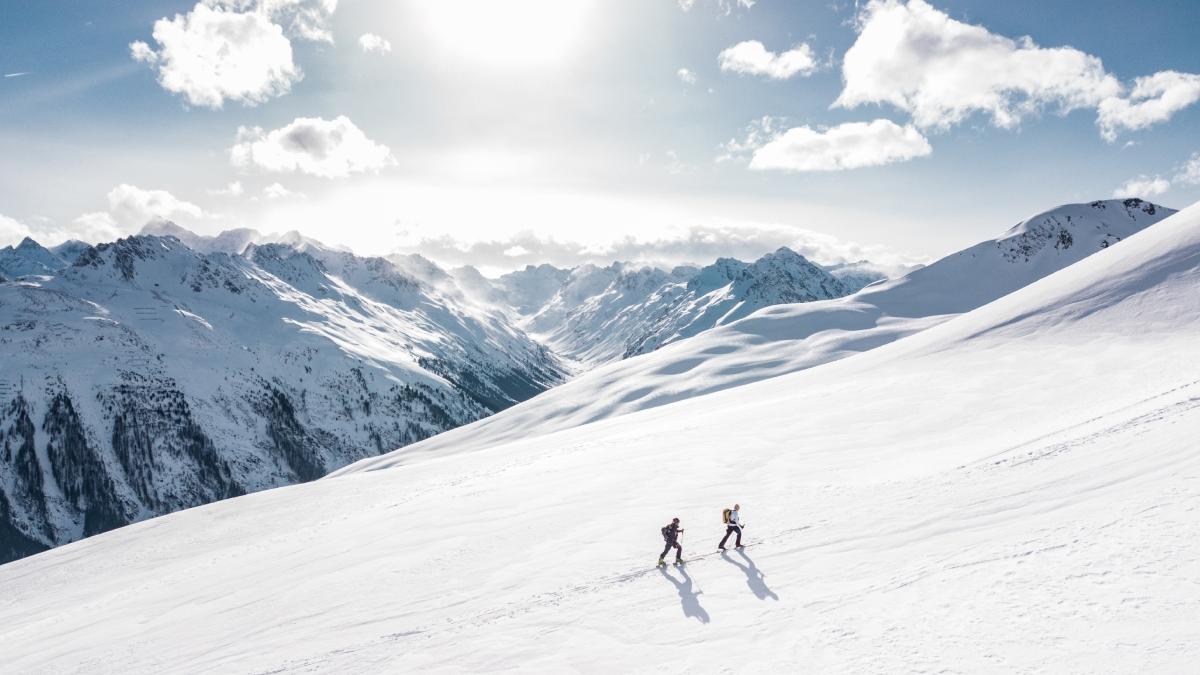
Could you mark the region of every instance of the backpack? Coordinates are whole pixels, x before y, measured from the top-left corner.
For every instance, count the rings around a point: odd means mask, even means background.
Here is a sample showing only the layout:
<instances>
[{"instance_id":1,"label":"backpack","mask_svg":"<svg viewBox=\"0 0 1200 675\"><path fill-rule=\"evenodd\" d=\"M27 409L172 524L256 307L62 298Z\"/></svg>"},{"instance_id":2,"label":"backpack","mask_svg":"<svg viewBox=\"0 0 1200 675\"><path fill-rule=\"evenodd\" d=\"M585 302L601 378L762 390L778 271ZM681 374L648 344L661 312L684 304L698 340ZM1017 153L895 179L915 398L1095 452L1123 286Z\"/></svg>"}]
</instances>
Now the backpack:
<instances>
[{"instance_id":1,"label":"backpack","mask_svg":"<svg viewBox=\"0 0 1200 675\"><path fill-rule=\"evenodd\" d=\"M670 524L661 528L661 532L664 539L664 541L670 541L671 537L670 528Z\"/></svg>"},{"instance_id":2,"label":"backpack","mask_svg":"<svg viewBox=\"0 0 1200 675\"><path fill-rule=\"evenodd\" d=\"M727 508L723 509L722 516L724 524L729 524L731 517L731 510Z\"/></svg>"}]
</instances>

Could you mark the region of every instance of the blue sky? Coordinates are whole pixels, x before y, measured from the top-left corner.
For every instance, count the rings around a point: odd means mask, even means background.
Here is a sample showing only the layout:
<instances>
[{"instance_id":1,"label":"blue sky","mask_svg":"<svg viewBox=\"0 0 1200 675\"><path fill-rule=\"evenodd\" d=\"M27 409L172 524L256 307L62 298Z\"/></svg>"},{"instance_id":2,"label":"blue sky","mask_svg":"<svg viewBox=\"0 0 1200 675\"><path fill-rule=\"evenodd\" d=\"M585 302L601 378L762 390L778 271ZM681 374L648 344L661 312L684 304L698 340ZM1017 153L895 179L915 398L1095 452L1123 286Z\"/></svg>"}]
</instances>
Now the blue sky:
<instances>
[{"instance_id":1,"label":"blue sky","mask_svg":"<svg viewBox=\"0 0 1200 675\"><path fill-rule=\"evenodd\" d=\"M784 244L825 262L864 257L896 262L931 258L999 233L1022 217L1061 203L1130 194L1180 208L1200 197L1200 59L1194 40L1200 2L819 2L680 0L203 0L199 2L7 0L0 13L0 245L28 234L50 243L70 236L98 240L136 232L148 218L167 217L203 233L247 225L267 232L293 229L366 252L418 249L447 264L475 263L492 271L540 260L565 264L627 256L667 262L754 255Z\"/></svg>"}]
</instances>

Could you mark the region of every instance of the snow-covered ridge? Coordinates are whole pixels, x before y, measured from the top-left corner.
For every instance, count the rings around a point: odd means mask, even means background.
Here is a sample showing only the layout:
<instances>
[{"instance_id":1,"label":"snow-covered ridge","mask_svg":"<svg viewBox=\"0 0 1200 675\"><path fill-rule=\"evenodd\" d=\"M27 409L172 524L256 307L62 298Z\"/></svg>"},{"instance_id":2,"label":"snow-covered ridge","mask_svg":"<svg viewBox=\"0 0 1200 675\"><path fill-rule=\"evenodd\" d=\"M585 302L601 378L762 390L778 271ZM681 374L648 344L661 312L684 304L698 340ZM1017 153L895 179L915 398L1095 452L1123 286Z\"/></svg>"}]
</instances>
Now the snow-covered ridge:
<instances>
[{"instance_id":1,"label":"snow-covered ridge","mask_svg":"<svg viewBox=\"0 0 1200 675\"><path fill-rule=\"evenodd\" d=\"M52 275L66 266L70 263L51 250L42 246L27 236L15 246L8 246L0 249L0 273L8 277L17 277L31 275Z\"/></svg>"},{"instance_id":2,"label":"snow-covered ridge","mask_svg":"<svg viewBox=\"0 0 1200 675\"><path fill-rule=\"evenodd\" d=\"M572 270L558 288L524 323L528 330L541 336L557 353L592 365L643 354L738 319L762 307L784 303L808 302L844 296L850 290L832 274L784 247L751 263L725 258L701 268L681 267L668 271L650 267L615 264L603 268L587 265ZM538 280L554 277L545 270L530 270ZM501 282L512 283L512 275Z\"/></svg>"},{"instance_id":3,"label":"snow-covered ridge","mask_svg":"<svg viewBox=\"0 0 1200 675\"><path fill-rule=\"evenodd\" d=\"M8 667L17 671L227 672L349 672L526 670L616 672L653 668L705 671L727 664L752 672L785 672L808 667L830 672L965 671L1186 672L1200 656L1194 625L1200 598L1193 576L1200 562L1196 429L1200 427L1200 312L1193 311L1200 278L1200 206L1195 206L992 302L900 341L823 366L548 435L499 441L480 452L259 493L138 524L1 567L0 635ZM654 569L659 527L674 515L684 519L686 567ZM723 532L717 511L737 501L742 504L750 548L722 555L712 550Z\"/></svg>"},{"instance_id":4,"label":"snow-covered ridge","mask_svg":"<svg viewBox=\"0 0 1200 675\"><path fill-rule=\"evenodd\" d=\"M1176 212L1171 209L1139 200L1114 200L1062 206L1028 218L996 239L982 242L895 279L875 283L850 296L827 301L775 305L650 354L596 368L543 395L484 420L344 469L344 473L400 465L433 455L474 450L508 440L549 433L817 366L877 347L921 331L1008 294L1109 247Z\"/></svg>"}]
</instances>

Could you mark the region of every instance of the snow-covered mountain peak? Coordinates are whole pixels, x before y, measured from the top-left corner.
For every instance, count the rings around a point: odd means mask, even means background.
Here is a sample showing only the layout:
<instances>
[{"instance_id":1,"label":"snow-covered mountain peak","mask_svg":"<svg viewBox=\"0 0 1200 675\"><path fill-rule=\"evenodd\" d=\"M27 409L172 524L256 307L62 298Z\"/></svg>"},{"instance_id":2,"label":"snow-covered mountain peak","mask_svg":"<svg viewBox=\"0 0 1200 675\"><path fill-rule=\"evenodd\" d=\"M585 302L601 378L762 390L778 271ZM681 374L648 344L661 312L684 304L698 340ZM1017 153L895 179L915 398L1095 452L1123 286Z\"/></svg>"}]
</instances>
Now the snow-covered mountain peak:
<instances>
[{"instance_id":1,"label":"snow-covered mountain peak","mask_svg":"<svg viewBox=\"0 0 1200 675\"><path fill-rule=\"evenodd\" d=\"M977 307L1081 260L1120 241L1173 214L1174 210L1137 199L1127 199L1063 205L1023 220L997 239L983 242L948 256L899 278L867 287L856 296L879 306L887 306L890 314L913 317L960 313Z\"/></svg>"},{"instance_id":2,"label":"snow-covered mountain peak","mask_svg":"<svg viewBox=\"0 0 1200 675\"><path fill-rule=\"evenodd\" d=\"M393 254L386 257L394 266L411 276L432 285L441 286L452 281L452 275L429 259L419 254Z\"/></svg>"},{"instance_id":3,"label":"snow-covered mountain peak","mask_svg":"<svg viewBox=\"0 0 1200 675\"><path fill-rule=\"evenodd\" d=\"M802 302L839 297L848 293L842 283L826 271L787 247L782 247L750 263L730 258L720 258L713 264L702 268L688 283L688 290L704 294L709 293L731 284L731 291L736 298L769 304L785 302Z\"/></svg>"},{"instance_id":4,"label":"snow-covered mountain peak","mask_svg":"<svg viewBox=\"0 0 1200 675\"><path fill-rule=\"evenodd\" d=\"M147 236L171 236L185 242L191 240L202 241L204 238L200 235L169 220L157 218L148 221L137 234Z\"/></svg>"},{"instance_id":5,"label":"snow-covered mountain peak","mask_svg":"<svg viewBox=\"0 0 1200 675\"><path fill-rule=\"evenodd\" d=\"M45 250L40 244L28 236L24 236L15 248L18 251Z\"/></svg>"},{"instance_id":6,"label":"snow-covered mountain peak","mask_svg":"<svg viewBox=\"0 0 1200 675\"><path fill-rule=\"evenodd\" d=\"M78 240L68 240L49 249L67 264L65 265L70 267L82 252L88 249L91 245L85 242Z\"/></svg>"},{"instance_id":7,"label":"snow-covered mountain peak","mask_svg":"<svg viewBox=\"0 0 1200 675\"><path fill-rule=\"evenodd\" d=\"M680 266L669 272L658 267L618 262L602 267L585 263L569 272L557 290L526 323L529 329L543 336L557 352L586 363L603 362L640 354L739 318L761 307L781 302L800 302L837 297L847 292L839 281L795 252L784 248L750 263L724 257L702 268Z\"/></svg>"},{"instance_id":8,"label":"snow-covered mountain peak","mask_svg":"<svg viewBox=\"0 0 1200 675\"><path fill-rule=\"evenodd\" d=\"M310 293L323 295L328 287L327 270L323 262L311 253L286 244L277 243L251 244L244 252L243 257L254 262L258 266L295 287Z\"/></svg>"},{"instance_id":9,"label":"snow-covered mountain peak","mask_svg":"<svg viewBox=\"0 0 1200 675\"><path fill-rule=\"evenodd\" d=\"M1099 200L1086 203L1064 204L1026 218L1009 229L996 241L1002 241L1024 234L1042 234L1046 221L1057 221L1070 227L1080 221L1111 231L1115 234L1127 236L1141 230L1148 224L1156 222L1178 211L1138 198L1121 199Z\"/></svg>"},{"instance_id":10,"label":"snow-covered mountain peak","mask_svg":"<svg viewBox=\"0 0 1200 675\"><path fill-rule=\"evenodd\" d=\"M701 293L707 293L723 287L732 282L745 272L750 264L731 258L723 257L717 259L714 263L701 267L687 283L688 290Z\"/></svg>"},{"instance_id":11,"label":"snow-covered mountain peak","mask_svg":"<svg viewBox=\"0 0 1200 675\"><path fill-rule=\"evenodd\" d=\"M518 314L525 316L536 314L560 289L570 276L570 270L559 268L549 264L529 265L522 269L503 275L497 279L495 285L507 303L515 309Z\"/></svg>"},{"instance_id":12,"label":"snow-covered mountain peak","mask_svg":"<svg viewBox=\"0 0 1200 675\"><path fill-rule=\"evenodd\" d=\"M852 262L829 265L824 268L842 282L848 292L854 293L870 285L892 279L899 278L923 266L908 264L880 264L865 259Z\"/></svg>"},{"instance_id":13,"label":"snow-covered mountain peak","mask_svg":"<svg viewBox=\"0 0 1200 675\"><path fill-rule=\"evenodd\" d=\"M67 273L78 273L82 270L111 270L116 273L125 281L133 281L138 275L139 268L145 263L162 260L173 260L178 267L190 267L192 263L200 258L199 254L173 235L134 235L109 243L103 243L92 247L80 254Z\"/></svg>"},{"instance_id":14,"label":"snow-covered mountain peak","mask_svg":"<svg viewBox=\"0 0 1200 675\"><path fill-rule=\"evenodd\" d=\"M236 228L224 231L212 236L199 234L168 220L159 219L148 222L138 234L144 235L171 236L179 240L195 251L201 253L221 252L233 255L241 255L253 244L280 244L304 251L319 250L327 251L350 252L348 248L340 246L331 246L293 230L278 234L266 234L251 228Z\"/></svg>"},{"instance_id":15,"label":"snow-covered mountain peak","mask_svg":"<svg viewBox=\"0 0 1200 675\"><path fill-rule=\"evenodd\" d=\"M10 277L17 277L29 275L53 275L67 265L66 260L29 237L25 237L15 246L8 246L0 249L0 272Z\"/></svg>"}]
</instances>

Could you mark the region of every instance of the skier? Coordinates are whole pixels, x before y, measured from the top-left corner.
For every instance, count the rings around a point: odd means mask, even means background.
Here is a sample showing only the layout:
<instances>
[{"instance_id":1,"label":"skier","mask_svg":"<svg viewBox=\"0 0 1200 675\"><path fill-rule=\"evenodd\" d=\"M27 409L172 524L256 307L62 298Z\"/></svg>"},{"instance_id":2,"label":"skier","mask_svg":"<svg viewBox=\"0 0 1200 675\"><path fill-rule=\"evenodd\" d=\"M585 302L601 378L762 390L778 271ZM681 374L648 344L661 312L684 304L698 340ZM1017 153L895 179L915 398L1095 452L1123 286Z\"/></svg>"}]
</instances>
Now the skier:
<instances>
[{"instance_id":1,"label":"skier","mask_svg":"<svg viewBox=\"0 0 1200 675\"><path fill-rule=\"evenodd\" d=\"M718 547L721 550L725 550L725 544L731 534L736 533L736 548L742 548L743 546L741 539L743 525L740 521L739 511L741 505L735 504L732 510L728 509L723 509L723 521L727 526L727 530Z\"/></svg>"},{"instance_id":2,"label":"skier","mask_svg":"<svg viewBox=\"0 0 1200 675\"><path fill-rule=\"evenodd\" d=\"M682 564L682 550L681 546L678 542L678 537L684 530L679 526L680 522L676 516L671 523L663 527L661 531L665 541L665 546L663 551L658 560L658 565L665 565L665 557L673 546L676 550L676 564Z\"/></svg>"}]
</instances>

